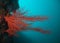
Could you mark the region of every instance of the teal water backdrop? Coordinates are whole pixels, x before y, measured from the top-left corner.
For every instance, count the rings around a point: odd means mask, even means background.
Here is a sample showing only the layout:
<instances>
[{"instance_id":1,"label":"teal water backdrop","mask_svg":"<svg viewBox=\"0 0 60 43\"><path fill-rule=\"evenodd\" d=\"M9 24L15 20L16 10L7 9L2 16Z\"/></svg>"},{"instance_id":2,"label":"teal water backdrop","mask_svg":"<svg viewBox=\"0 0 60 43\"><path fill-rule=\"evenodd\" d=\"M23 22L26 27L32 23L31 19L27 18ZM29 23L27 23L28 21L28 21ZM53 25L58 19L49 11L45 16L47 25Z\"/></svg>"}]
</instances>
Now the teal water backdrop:
<instances>
[{"instance_id":1,"label":"teal water backdrop","mask_svg":"<svg viewBox=\"0 0 60 43\"><path fill-rule=\"evenodd\" d=\"M38 32L30 30L22 31L18 33L19 35L18 39L17 37L14 38L14 42L17 43L59 43L60 35L59 30L60 32L60 27L59 29L60 25L59 27L60 23L59 25L60 11L59 7L60 8L59 2L60 4L60 0L20 0L18 2L21 10L22 8L22 12L24 9L24 11L28 11L28 14L25 14L25 16L31 16L29 17L38 16L43 16L41 17L46 16L48 17L48 19L43 21L39 21L31 22L33 24L29 27L32 27L37 28L35 27L40 28L42 28L44 30L49 30L52 32L49 34L45 34ZM29 22L29 21L28 20L28 22Z\"/></svg>"}]
</instances>

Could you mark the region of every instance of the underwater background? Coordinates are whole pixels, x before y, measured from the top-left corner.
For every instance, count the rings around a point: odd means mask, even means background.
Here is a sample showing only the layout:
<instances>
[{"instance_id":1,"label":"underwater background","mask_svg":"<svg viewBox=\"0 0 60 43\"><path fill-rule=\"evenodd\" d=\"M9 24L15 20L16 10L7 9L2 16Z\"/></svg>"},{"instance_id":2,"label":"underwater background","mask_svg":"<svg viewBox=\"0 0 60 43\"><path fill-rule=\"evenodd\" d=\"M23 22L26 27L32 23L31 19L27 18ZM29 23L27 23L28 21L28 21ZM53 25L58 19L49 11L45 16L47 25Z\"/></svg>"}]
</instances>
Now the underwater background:
<instances>
[{"instance_id":1,"label":"underwater background","mask_svg":"<svg viewBox=\"0 0 60 43\"><path fill-rule=\"evenodd\" d=\"M30 27L38 28L42 28L44 30L50 30L51 33L50 34L46 34L34 31L30 30L21 31L17 33L19 36L20 37L14 37L14 43L59 43L60 35L59 30L60 32L60 27L59 29L60 25L59 27L60 23L59 25L60 12L60 8L59 10L60 6L59 7L60 3L60 0L20 0L18 1L20 8L21 9L23 9L20 11L24 12L22 11L26 11L29 13L24 15L26 16L30 16L33 17L38 16L42 16L40 17L47 16L48 18L49 19L42 21L36 21L34 22L28 21L28 23L32 23Z\"/></svg>"}]
</instances>

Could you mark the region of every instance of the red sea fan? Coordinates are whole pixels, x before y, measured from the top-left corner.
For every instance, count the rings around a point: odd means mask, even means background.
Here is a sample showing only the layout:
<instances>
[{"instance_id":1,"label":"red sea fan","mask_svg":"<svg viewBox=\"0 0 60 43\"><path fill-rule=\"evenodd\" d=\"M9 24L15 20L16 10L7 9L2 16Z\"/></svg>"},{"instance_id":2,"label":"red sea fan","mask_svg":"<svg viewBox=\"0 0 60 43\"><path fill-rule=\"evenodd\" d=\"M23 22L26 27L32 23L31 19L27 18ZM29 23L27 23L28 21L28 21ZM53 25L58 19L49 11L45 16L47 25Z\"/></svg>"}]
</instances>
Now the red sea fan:
<instances>
[{"instance_id":1,"label":"red sea fan","mask_svg":"<svg viewBox=\"0 0 60 43\"><path fill-rule=\"evenodd\" d=\"M25 20L31 21L40 20L44 20L48 18L44 17L42 18L38 17L34 17L36 18L30 17L26 17L19 13L15 11L16 12L12 12L14 13L10 16L5 16L5 20L7 21L9 28L9 29L5 31L9 33L9 35L15 35L16 32L22 30L28 30L27 27L31 24L28 24L22 21ZM41 29L36 28L34 29L33 28L29 30L34 30L42 32L43 33L48 33L48 31L45 31Z\"/></svg>"}]
</instances>

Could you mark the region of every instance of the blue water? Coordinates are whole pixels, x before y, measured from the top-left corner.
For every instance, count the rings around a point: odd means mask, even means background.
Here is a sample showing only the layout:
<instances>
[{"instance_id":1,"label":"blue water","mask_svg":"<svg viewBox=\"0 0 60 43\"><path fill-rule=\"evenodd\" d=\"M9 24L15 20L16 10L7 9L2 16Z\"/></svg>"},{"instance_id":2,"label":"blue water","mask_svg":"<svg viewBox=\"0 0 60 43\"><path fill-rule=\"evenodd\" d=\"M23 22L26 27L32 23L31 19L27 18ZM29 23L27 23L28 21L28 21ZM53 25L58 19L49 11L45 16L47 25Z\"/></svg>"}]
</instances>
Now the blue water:
<instances>
[{"instance_id":1,"label":"blue water","mask_svg":"<svg viewBox=\"0 0 60 43\"><path fill-rule=\"evenodd\" d=\"M17 38L15 37L14 39L16 40L13 42L18 43L59 43L60 36L59 29L60 31L59 24L59 20L60 16L59 11L60 13L59 8L59 3L60 1L58 0L19 0L18 2L21 10L24 11L22 10L27 11L28 11L28 14L25 14L25 16L32 16L30 17L37 16L43 16L41 17L46 16L49 18L47 20L43 21L36 21L31 23L34 23L30 26L35 28L38 27L39 27L43 29L44 30L50 30L51 32L51 34L44 34L39 32L28 30L19 32L18 35L19 33L19 37Z\"/></svg>"}]
</instances>

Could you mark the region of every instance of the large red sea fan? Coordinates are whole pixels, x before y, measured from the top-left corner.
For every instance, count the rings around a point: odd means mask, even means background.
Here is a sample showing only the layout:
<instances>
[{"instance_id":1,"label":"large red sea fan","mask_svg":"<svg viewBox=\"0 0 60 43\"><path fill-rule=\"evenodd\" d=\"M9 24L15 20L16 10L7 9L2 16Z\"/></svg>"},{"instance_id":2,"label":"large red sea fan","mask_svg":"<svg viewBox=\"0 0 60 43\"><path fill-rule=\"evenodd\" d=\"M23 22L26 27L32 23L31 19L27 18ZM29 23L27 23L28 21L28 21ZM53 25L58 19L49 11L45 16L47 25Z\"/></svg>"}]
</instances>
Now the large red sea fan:
<instances>
[{"instance_id":1,"label":"large red sea fan","mask_svg":"<svg viewBox=\"0 0 60 43\"><path fill-rule=\"evenodd\" d=\"M18 12L14 11L16 12L12 12L14 13L10 16L5 16L5 20L7 21L9 28L9 29L4 32L8 32L10 36L11 35L15 35L16 32L22 30L29 30L26 28L30 25L32 24L28 24L22 21L24 20L33 21L40 20L38 21L45 20L48 18L46 17L41 17L43 18L39 17L26 17ZM29 29L30 30L40 31L40 32L44 33L48 33L48 31L45 31L41 29L36 28L34 29L33 28Z\"/></svg>"}]
</instances>

